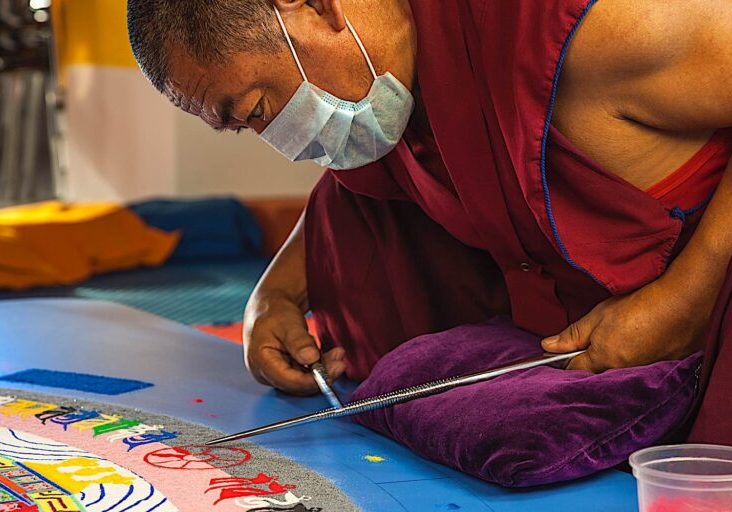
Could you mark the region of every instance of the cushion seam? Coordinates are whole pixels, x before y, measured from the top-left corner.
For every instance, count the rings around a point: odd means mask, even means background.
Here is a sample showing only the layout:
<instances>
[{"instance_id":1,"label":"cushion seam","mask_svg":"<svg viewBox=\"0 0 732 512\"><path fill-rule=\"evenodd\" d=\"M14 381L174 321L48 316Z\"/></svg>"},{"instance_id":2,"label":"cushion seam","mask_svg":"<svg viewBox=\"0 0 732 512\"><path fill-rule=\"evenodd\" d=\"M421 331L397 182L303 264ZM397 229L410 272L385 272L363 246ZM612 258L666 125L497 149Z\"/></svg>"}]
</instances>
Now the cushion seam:
<instances>
[{"instance_id":1,"label":"cushion seam","mask_svg":"<svg viewBox=\"0 0 732 512\"><path fill-rule=\"evenodd\" d=\"M529 474L534 477L545 476L563 468L582 455L586 456L590 453L605 445L611 441L628 432L631 428L650 416L665 406L682 392L686 389L686 385L696 377L693 371L691 374L682 384L678 389L665 400L639 417L626 423L621 427L601 440L597 440L587 446L580 449L579 452L569 458L554 464L551 467L536 473ZM662 382L662 384L672 377L674 371L671 371Z\"/></svg>"}]
</instances>

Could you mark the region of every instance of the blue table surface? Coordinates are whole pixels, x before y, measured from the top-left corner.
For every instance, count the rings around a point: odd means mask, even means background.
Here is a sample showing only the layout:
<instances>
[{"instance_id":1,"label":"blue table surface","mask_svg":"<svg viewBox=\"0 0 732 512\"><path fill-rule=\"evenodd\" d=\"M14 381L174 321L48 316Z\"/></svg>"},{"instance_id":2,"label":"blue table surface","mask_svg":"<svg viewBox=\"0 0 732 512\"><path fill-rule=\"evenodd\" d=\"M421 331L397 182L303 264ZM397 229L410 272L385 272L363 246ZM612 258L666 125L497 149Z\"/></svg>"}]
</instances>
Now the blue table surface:
<instances>
[{"instance_id":1,"label":"blue table surface","mask_svg":"<svg viewBox=\"0 0 732 512\"><path fill-rule=\"evenodd\" d=\"M29 299L0 302L0 375L35 368L86 373L152 382L153 387L117 396L107 396L0 381L0 387L35 391L116 404L195 422L230 433L328 407L323 397L301 398L289 397L256 383L244 370L240 347L177 323L117 304L76 299ZM632 476L618 471L609 471L582 481L530 490L508 490L489 484L420 458L394 442L346 420L313 424L256 438L257 443L291 458L329 478L365 511L395 512L466 511L472 512L571 511L633 512L638 510L635 481ZM366 454L382 457L384 462L375 463L365 459ZM346 383L340 385L340 392L346 395L354 386Z\"/></svg>"}]
</instances>

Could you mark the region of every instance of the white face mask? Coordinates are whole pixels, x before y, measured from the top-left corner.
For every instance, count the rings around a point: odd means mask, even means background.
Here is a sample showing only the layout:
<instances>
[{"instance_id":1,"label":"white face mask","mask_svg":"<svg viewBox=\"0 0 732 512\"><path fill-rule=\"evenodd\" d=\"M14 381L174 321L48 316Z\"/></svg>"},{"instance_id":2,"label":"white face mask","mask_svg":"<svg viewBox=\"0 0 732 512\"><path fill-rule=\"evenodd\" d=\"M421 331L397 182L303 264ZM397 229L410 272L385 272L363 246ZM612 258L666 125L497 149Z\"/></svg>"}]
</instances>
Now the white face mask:
<instances>
[{"instance_id":1,"label":"white face mask","mask_svg":"<svg viewBox=\"0 0 732 512\"><path fill-rule=\"evenodd\" d=\"M394 149L405 131L414 106L414 100L409 90L390 73L378 76L360 39L350 22L345 20L365 58L374 79L372 86L366 98L356 103L340 99L322 90L309 82L295 50L279 11L274 9L298 68L303 78L303 82L289 102L260 135L261 138L291 161L311 160L322 166L338 170L357 168L378 160Z\"/></svg>"}]
</instances>

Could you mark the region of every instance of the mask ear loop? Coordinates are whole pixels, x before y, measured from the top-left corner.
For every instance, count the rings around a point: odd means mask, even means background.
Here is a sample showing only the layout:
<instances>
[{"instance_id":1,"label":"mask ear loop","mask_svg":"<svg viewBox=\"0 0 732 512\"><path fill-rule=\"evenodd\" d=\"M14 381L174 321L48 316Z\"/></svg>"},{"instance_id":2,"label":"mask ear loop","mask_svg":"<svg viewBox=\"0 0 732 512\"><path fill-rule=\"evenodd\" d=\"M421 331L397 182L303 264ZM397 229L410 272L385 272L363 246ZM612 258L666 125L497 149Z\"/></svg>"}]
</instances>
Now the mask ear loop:
<instances>
[{"instance_id":1,"label":"mask ear loop","mask_svg":"<svg viewBox=\"0 0 732 512\"><path fill-rule=\"evenodd\" d=\"M348 18L344 16L347 26L352 34L358 45L368 65L370 71L375 81L377 78L377 74L368 53L365 48L360 38Z\"/></svg>"},{"instance_id":2,"label":"mask ear loop","mask_svg":"<svg viewBox=\"0 0 732 512\"><path fill-rule=\"evenodd\" d=\"M274 6L274 10L277 18L282 29L290 49L292 55L296 63L300 73L302 77L305 82L309 82L309 81L305 73L291 39L285 25L281 15L278 9Z\"/></svg>"},{"instance_id":3,"label":"mask ear loop","mask_svg":"<svg viewBox=\"0 0 732 512\"><path fill-rule=\"evenodd\" d=\"M309 82L309 81L298 56L281 15L278 9L274 7L275 14L282 29L293 57L296 63L302 77L305 82ZM377 74L369 55L361 39L348 18L344 17L347 25L366 61L373 78L377 80Z\"/></svg>"}]
</instances>

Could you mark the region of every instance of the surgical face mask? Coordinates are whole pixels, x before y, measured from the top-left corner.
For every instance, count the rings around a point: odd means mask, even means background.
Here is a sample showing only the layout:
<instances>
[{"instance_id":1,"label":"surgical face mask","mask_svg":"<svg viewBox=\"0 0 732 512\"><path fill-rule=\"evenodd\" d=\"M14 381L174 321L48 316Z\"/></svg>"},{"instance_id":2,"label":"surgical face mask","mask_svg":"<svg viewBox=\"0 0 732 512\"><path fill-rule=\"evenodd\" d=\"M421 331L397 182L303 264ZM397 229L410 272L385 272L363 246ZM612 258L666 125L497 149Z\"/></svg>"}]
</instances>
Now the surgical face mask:
<instances>
[{"instance_id":1,"label":"surgical face mask","mask_svg":"<svg viewBox=\"0 0 732 512\"><path fill-rule=\"evenodd\" d=\"M302 84L284 108L259 136L291 161L311 160L322 166L338 170L358 168L382 158L396 146L404 132L414 107L414 100L409 90L390 73L378 76L362 42L350 22L346 22L365 58L374 80L368 95L357 103L340 99L310 83L305 73L279 11L275 8L276 14L303 80Z\"/></svg>"}]
</instances>

